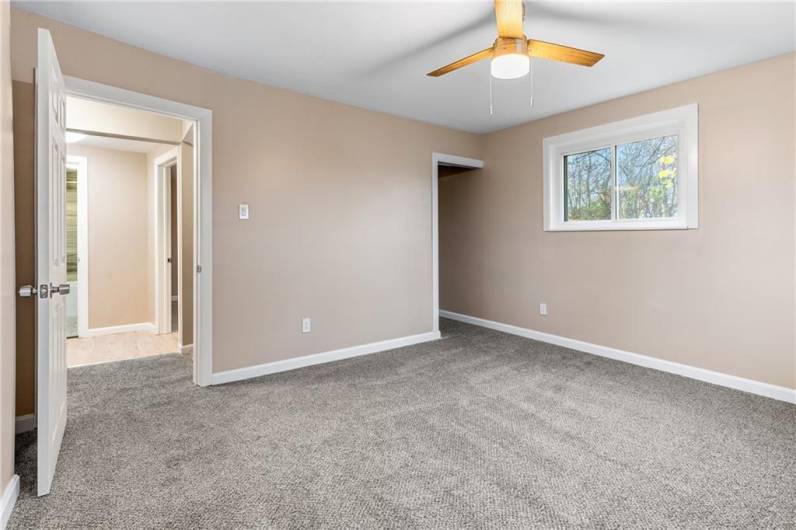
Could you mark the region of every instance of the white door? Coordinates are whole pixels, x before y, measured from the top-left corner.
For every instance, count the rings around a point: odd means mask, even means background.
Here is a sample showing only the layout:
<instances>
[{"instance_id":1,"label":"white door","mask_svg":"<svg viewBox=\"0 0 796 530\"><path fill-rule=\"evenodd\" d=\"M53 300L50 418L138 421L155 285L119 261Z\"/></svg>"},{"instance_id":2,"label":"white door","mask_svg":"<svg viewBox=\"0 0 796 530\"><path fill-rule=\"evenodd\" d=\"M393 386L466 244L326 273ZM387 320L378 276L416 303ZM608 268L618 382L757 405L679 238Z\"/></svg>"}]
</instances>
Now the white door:
<instances>
[{"instance_id":1,"label":"white door","mask_svg":"<svg viewBox=\"0 0 796 530\"><path fill-rule=\"evenodd\" d=\"M65 296L68 292L66 273L65 216L66 170L65 116L66 106L63 80L50 33L39 28L37 42L38 48L36 78L36 175L37 197L36 203L37 241L37 400L36 404L37 428L37 495L47 495L50 491L67 420L66 385L67 378L65 322Z\"/></svg>"}]
</instances>

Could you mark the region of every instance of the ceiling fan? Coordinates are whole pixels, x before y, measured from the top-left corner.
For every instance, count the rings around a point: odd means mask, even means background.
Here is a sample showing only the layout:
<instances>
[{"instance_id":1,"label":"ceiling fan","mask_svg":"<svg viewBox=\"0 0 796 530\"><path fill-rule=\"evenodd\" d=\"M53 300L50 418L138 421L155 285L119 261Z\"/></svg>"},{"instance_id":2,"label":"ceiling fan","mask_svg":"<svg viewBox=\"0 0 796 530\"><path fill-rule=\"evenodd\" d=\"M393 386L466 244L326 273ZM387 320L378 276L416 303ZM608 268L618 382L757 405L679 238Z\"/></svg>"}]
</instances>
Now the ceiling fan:
<instances>
[{"instance_id":1,"label":"ceiling fan","mask_svg":"<svg viewBox=\"0 0 796 530\"><path fill-rule=\"evenodd\" d=\"M530 70L530 57L537 57L591 67L604 57L603 54L552 43L527 38L523 31L524 7L522 0L495 0L495 13L498 35L492 46L435 70L426 75L433 77L438 77L485 59L491 59L491 76L500 79L515 79L527 75Z\"/></svg>"}]
</instances>

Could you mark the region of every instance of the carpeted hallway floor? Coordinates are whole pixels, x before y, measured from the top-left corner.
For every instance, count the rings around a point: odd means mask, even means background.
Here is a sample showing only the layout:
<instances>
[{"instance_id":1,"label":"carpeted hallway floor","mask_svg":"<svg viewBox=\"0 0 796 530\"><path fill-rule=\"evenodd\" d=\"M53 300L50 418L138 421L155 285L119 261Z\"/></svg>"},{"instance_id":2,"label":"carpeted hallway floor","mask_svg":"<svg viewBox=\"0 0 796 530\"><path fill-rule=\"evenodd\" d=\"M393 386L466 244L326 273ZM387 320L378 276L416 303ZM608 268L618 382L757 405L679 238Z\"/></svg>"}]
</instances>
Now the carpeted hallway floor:
<instances>
[{"instance_id":1,"label":"carpeted hallway floor","mask_svg":"<svg viewBox=\"0 0 796 530\"><path fill-rule=\"evenodd\" d=\"M69 422L51 496L34 498L35 448L31 435L19 437L17 463L23 489L9 528L564 528L672 527L683 528L793 528L796 511L796 407L791 405L446 320L441 341L203 390L191 384L187 359L176 354L69 370Z\"/></svg>"}]
</instances>

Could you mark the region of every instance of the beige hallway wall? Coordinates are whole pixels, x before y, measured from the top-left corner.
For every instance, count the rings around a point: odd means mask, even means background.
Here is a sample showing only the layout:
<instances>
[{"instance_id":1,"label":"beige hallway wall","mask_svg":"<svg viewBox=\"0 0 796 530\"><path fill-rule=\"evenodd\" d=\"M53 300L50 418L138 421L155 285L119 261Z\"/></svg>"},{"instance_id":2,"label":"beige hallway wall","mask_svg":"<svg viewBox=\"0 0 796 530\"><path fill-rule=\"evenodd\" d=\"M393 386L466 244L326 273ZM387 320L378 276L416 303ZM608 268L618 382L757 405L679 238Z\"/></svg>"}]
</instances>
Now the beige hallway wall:
<instances>
[{"instance_id":1,"label":"beige hallway wall","mask_svg":"<svg viewBox=\"0 0 796 530\"><path fill-rule=\"evenodd\" d=\"M478 136L314 98L218 74L12 8L13 76L19 95L20 139L32 142L26 131L32 128L32 90L36 27L50 28L65 74L211 109L213 113L214 365L214 372L431 331L431 234L430 159L434 151L481 158ZM17 182L32 179L32 159L23 157L16 166ZM251 219L243 222L237 219L237 203L250 203ZM25 365L23 394L32 395L32 365ZM301 317L313 318L313 332L301 334ZM17 355L28 363L33 350L26 342ZM28 260L33 247L19 248ZM30 143L19 150L33 151Z\"/></svg>"},{"instance_id":2,"label":"beige hallway wall","mask_svg":"<svg viewBox=\"0 0 796 530\"><path fill-rule=\"evenodd\" d=\"M153 322L148 295L152 290L148 284L152 275L148 271L150 260L147 182L147 155L141 153L83 146L78 143L68 145L68 155L86 156L88 177L89 315L88 328L96 328Z\"/></svg>"},{"instance_id":3,"label":"beige hallway wall","mask_svg":"<svg viewBox=\"0 0 796 530\"><path fill-rule=\"evenodd\" d=\"M441 235L456 240L441 242L441 305L444 309L787 387L796 388L796 355L794 351L794 183L794 54L790 54L585 108L487 135L484 140L485 169L479 174L449 177L441 187ZM699 104L700 148L700 229L679 231L543 232L542 165L542 138L695 102ZM539 316L539 302L548 303L549 316Z\"/></svg>"},{"instance_id":4,"label":"beige hallway wall","mask_svg":"<svg viewBox=\"0 0 796 530\"><path fill-rule=\"evenodd\" d=\"M16 354L15 333L15 301L16 297L15 254L13 150L13 111L9 30L10 17L9 2L0 2L0 496L4 492L14 473L15 389L15 358Z\"/></svg>"}]
</instances>

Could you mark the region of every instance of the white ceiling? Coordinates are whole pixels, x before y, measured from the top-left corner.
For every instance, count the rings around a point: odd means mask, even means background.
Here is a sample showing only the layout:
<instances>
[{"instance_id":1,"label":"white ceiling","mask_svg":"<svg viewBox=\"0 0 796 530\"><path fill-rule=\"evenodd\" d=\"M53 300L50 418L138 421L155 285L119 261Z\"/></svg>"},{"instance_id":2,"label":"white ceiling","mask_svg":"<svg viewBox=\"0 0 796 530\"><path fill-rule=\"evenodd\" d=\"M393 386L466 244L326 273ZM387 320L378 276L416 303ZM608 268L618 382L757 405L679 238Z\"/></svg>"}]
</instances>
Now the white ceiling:
<instances>
[{"instance_id":1,"label":"white ceiling","mask_svg":"<svg viewBox=\"0 0 796 530\"><path fill-rule=\"evenodd\" d=\"M35 12L159 53L234 76L367 108L474 132L486 132L794 50L794 4L753 2L586 2L528 2L525 26L527 36L606 53L606 58L591 69L547 61L534 61L536 95L533 110L528 105L529 79L494 82L494 115L489 116L489 62L483 62L438 79L425 77L426 72L492 44L495 34L491 2L371 2L153 2L15 2L15 7Z\"/></svg>"}]
</instances>

